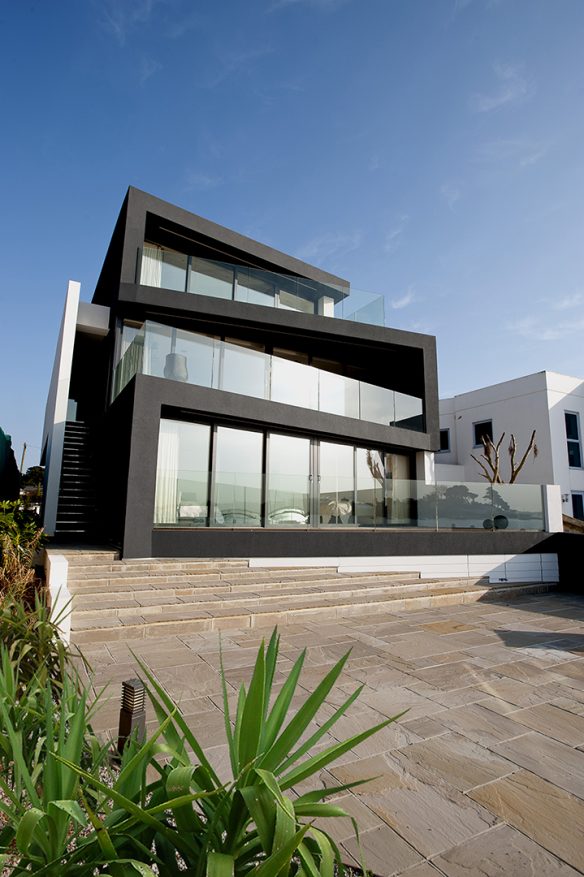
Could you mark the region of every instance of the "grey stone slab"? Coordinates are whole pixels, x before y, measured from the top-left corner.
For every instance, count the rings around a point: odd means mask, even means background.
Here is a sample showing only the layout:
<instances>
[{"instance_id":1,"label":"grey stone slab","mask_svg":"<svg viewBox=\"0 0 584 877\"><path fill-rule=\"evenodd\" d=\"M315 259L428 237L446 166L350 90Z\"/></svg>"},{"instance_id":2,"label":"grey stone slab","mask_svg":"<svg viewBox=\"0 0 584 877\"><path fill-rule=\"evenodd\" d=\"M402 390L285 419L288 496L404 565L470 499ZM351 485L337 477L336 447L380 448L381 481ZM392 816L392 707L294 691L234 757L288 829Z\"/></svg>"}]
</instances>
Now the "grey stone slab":
<instances>
[{"instance_id":1,"label":"grey stone slab","mask_svg":"<svg viewBox=\"0 0 584 877\"><path fill-rule=\"evenodd\" d=\"M507 822L550 852L577 869L581 869L584 862L584 832L580 829L584 822L584 802L531 772L523 770L472 791L468 794L501 819Z\"/></svg>"},{"instance_id":2,"label":"grey stone slab","mask_svg":"<svg viewBox=\"0 0 584 877\"><path fill-rule=\"evenodd\" d=\"M513 720L522 723L534 730L565 744L574 747L584 745L584 718L580 715L575 715L570 711L551 704L542 704L519 710L513 713Z\"/></svg>"},{"instance_id":3,"label":"grey stone slab","mask_svg":"<svg viewBox=\"0 0 584 877\"><path fill-rule=\"evenodd\" d=\"M526 732L525 726L515 722L507 716L503 716L490 710L478 703L474 703L459 708L446 711L440 717L440 722L451 729L486 747L513 738Z\"/></svg>"},{"instance_id":4,"label":"grey stone slab","mask_svg":"<svg viewBox=\"0 0 584 877\"><path fill-rule=\"evenodd\" d=\"M454 788L438 787L422 782L398 766L389 753L330 768L333 775L342 783L359 779L375 777L371 781L356 789L356 793L384 822L396 831L421 854L428 857L444 851L485 830L497 820L483 807L475 807L471 799Z\"/></svg>"},{"instance_id":5,"label":"grey stone slab","mask_svg":"<svg viewBox=\"0 0 584 877\"><path fill-rule=\"evenodd\" d=\"M519 737L492 746L493 750L524 768L581 798L584 798L584 753L534 731Z\"/></svg>"},{"instance_id":6,"label":"grey stone slab","mask_svg":"<svg viewBox=\"0 0 584 877\"><path fill-rule=\"evenodd\" d=\"M473 788L509 774L518 769L512 762L498 756L486 748L456 733L451 732L431 739L413 744L392 752L392 760L400 764L403 770L430 784L446 784L465 792Z\"/></svg>"},{"instance_id":7,"label":"grey stone slab","mask_svg":"<svg viewBox=\"0 0 584 877\"><path fill-rule=\"evenodd\" d=\"M526 877L575 877L579 873L520 832L506 824L492 828L483 834L471 839L435 858L433 862L446 877Z\"/></svg>"},{"instance_id":8,"label":"grey stone slab","mask_svg":"<svg viewBox=\"0 0 584 877\"><path fill-rule=\"evenodd\" d=\"M422 861L422 857L389 826L383 824L379 827L360 833L360 841L365 865L372 873L381 877L393 877L409 867ZM359 860L360 856L359 846L355 838L351 838L344 841L341 845L354 859Z\"/></svg>"}]
</instances>

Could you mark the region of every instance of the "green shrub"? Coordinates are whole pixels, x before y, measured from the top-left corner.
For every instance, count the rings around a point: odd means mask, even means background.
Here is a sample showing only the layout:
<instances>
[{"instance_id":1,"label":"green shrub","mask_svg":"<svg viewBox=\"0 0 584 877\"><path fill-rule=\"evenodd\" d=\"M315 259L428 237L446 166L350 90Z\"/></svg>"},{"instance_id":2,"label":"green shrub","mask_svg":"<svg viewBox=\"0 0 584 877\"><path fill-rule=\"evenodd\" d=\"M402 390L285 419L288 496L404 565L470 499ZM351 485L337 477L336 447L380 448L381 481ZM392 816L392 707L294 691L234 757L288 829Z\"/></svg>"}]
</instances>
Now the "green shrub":
<instances>
[{"instance_id":1,"label":"green shrub","mask_svg":"<svg viewBox=\"0 0 584 877\"><path fill-rule=\"evenodd\" d=\"M43 596L36 593L32 610L23 600L6 597L0 601L0 641L9 651L13 659L18 662L18 685L24 687L36 676L42 682L50 680L58 687L65 674L66 662L73 655L59 637L58 628L59 618L52 618Z\"/></svg>"},{"instance_id":2,"label":"green shrub","mask_svg":"<svg viewBox=\"0 0 584 877\"><path fill-rule=\"evenodd\" d=\"M145 666L141 665L158 722L156 732L143 745L130 738L117 771L107 770L104 751L92 735L86 694L65 675L59 700L54 705L50 682L39 692L38 676L30 681L37 693L16 703L5 690L15 691L11 673L21 670L12 656L0 696L2 706L4 779L0 778L0 808L6 824L0 833L0 853L12 856L12 874L69 877L106 873L121 877L132 874L152 875L151 865L155 864L160 877L248 877L330 877L342 871L340 852L324 825L329 818L350 818L342 808L325 800L364 781L308 792L295 798L292 790L395 719L391 718L342 742L324 746L321 740L356 700L363 686L358 687L321 725L314 720L344 668L348 655L343 656L299 707L291 711L305 657L302 652L277 694L274 685L280 638L275 630L267 647L260 645L249 687L241 686L233 719L230 715L226 679L221 665L226 734L232 777L223 783L181 713ZM19 715L18 710L30 707L34 717Z\"/></svg>"},{"instance_id":3,"label":"green shrub","mask_svg":"<svg viewBox=\"0 0 584 877\"><path fill-rule=\"evenodd\" d=\"M44 534L34 514L21 506L19 502L0 501L0 601L8 597L23 600L32 606L34 597L39 587L34 568L35 557L44 542Z\"/></svg>"}]
</instances>

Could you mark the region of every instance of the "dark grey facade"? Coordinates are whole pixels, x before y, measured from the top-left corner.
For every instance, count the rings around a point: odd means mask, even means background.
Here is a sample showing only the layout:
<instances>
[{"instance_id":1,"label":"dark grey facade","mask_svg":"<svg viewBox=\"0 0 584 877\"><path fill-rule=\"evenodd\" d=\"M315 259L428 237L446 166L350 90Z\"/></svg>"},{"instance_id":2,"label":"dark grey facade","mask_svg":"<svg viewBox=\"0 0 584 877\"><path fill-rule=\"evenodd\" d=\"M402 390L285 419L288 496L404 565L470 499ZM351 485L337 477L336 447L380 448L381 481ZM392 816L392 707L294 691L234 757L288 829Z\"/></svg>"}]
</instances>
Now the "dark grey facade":
<instances>
[{"instance_id":1,"label":"dark grey facade","mask_svg":"<svg viewBox=\"0 0 584 877\"><path fill-rule=\"evenodd\" d=\"M92 525L99 536L120 544L124 557L160 556L378 554L400 554L408 520L391 508L387 484L423 477L424 454L439 446L438 400L435 338L359 322L361 314L350 313L351 291L348 282L132 188L124 201L92 300L110 310L109 334L76 344L71 381L76 417L91 433L91 471L97 514ZM233 466L227 475L223 459L231 463L240 439L241 474Z\"/></svg>"}]
</instances>

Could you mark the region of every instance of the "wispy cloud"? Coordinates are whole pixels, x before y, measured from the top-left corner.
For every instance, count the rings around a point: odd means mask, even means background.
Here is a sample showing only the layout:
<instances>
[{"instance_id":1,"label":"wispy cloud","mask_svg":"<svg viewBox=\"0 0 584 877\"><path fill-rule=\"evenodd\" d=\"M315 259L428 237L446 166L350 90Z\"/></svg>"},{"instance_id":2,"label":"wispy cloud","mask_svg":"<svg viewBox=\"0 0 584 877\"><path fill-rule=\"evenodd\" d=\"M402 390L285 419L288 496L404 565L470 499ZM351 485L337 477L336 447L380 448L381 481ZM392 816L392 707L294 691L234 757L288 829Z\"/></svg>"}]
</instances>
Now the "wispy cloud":
<instances>
[{"instance_id":1,"label":"wispy cloud","mask_svg":"<svg viewBox=\"0 0 584 877\"><path fill-rule=\"evenodd\" d=\"M270 12L292 6L303 5L309 6L327 12L332 12L352 1L350 0L276 0L268 6L267 12Z\"/></svg>"},{"instance_id":2,"label":"wispy cloud","mask_svg":"<svg viewBox=\"0 0 584 877\"><path fill-rule=\"evenodd\" d=\"M201 25L203 21L202 16L196 11L182 17L174 15L172 20L168 25L165 31L165 35L170 39L179 39L187 33L195 29Z\"/></svg>"},{"instance_id":3,"label":"wispy cloud","mask_svg":"<svg viewBox=\"0 0 584 877\"><path fill-rule=\"evenodd\" d=\"M301 259L321 263L342 253L347 253L356 250L361 245L362 239L362 234L359 230L351 232L328 232L314 238L306 243L296 252L296 256Z\"/></svg>"},{"instance_id":4,"label":"wispy cloud","mask_svg":"<svg viewBox=\"0 0 584 877\"><path fill-rule=\"evenodd\" d=\"M413 289L414 288L410 286L406 291L403 296L397 299L392 299L390 302L391 308L395 310L400 310L408 306L415 301L415 294Z\"/></svg>"},{"instance_id":5,"label":"wispy cloud","mask_svg":"<svg viewBox=\"0 0 584 877\"><path fill-rule=\"evenodd\" d=\"M561 310L559 311L569 310L580 306L584 306L584 294L580 293L575 293L553 301L549 303L554 310Z\"/></svg>"},{"instance_id":6,"label":"wispy cloud","mask_svg":"<svg viewBox=\"0 0 584 877\"><path fill-rule=\"evenodd\" d=\"M535 165L547 155L549 148L549 144L542 141L537 141L529 139L515 138L517 139L498 139L482 143L476 153L476 159L481 162L510 162L522 167L530 167Z\"/></svg>"},{"instance_id":7,"label":"wispy cloud","mask_svg":"<svg viewBox=\"0 0 584 877\"><path fill-rule=\"evenodd\" d=\"M139 25L143 25L148 23L157 5L166 1L164 0L103 0L99 5L99 21L104 30L112 35L121 46L125 45L129 32Z\"/></svg>"},{"instance_id":8,"label":"wispy cloud","mask_svg":"<svg viewBox=\"0 0 584 877\"><path fill-rule=\"evenodd\" d=\"M396 251L402 244L402 236L409 222L410 218L408 214L401 214L394 225L386 234L383 248L386 253L391 253Z\"/></svg>"},{"instance_id":9,"label":"wispy cloud","mask_svg":"<svg viewBox=\"0 0 584 877\"><path fill-rule=\"evenodd\" d=\"M476 94L472 96L470 103L471 107L475 112L486 113L517 103L525 99L535 91L534 83L526 77L522 66L508 63L496 62L492 65L498 87L490 94Z\"/></svg>"},{"instance_id":10,"label":"wispy cloud","mask_svg":"<svg viewBox=\"0 0 584 877\"><path fill-rule=\"evenodd\" d=\"M452 210L461 197L461 189L459 185L453 182L445 182L440 188L440 194L447 204L450 209Z\"/></svg>"},{"instance_id":11,"label":"wispy cloud","mask_svg":"<svg viewBox=\"0 0 584 877\"><path fill-rule=\"evenodd\" d=\"M143 85L155 74L162 69L162 65L157 61L147 57L143 57L140 64L139 73L139 80L141 85Z\"/></svg>"},{"instance_id":12,"label":"wispy cloud","mask_svg":"<svg viewBox=\"0 0 584 877\"><path fill-rule=\"evenodd\" d=\"M570 321L559 321L554 324L532 316L527 316L509 324L507 328L509 332L531 340L546 342L557 341L584 331L584 318Z\"/></svg>"},{"instance_id":13,"label":"wispy cloud","mask_svg":"<svg viewBox=\"0 0 584 877\"><path fill-rule=\"evenodd\" d=\"M240 73L250 67L256 61L268 55L273 53L274 49L268 47L264 48L245 50L238 52L230 52L226 57L219 59L218 68L215 73L204 83L207 88L215 88L237 73Z\"/></svg>"},{"instance_id":14,"label":"wispy cloud","mask_svg":"<svg viewBox=\"0 0 584 877\"><path fill-rule=\"evenodd\" d=\"M185 189L188 191L205 191L217 187L223 183L223 178L218 176L207 174L192 170L188 170L185 176Z\"/></svg>"}]
</instances>

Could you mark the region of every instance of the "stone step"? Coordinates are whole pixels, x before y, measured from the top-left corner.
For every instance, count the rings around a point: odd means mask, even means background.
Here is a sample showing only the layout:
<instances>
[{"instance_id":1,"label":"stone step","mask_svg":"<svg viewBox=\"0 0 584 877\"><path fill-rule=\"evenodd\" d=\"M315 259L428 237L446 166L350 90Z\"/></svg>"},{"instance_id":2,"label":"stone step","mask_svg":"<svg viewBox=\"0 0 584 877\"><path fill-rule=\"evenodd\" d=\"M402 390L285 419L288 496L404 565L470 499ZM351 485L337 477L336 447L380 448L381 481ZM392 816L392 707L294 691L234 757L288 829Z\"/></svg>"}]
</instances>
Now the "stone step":
<instances>
[{"instance_id":1,"label":"stone step","mask_svg":"<svg viewBox=\"0 0 584 877\"><path fill-rule=\"evenodd\" d=\"M240 607L249 608L253 605L266 605L284 601L292 607L300 603L326 603L331 599L356 599L362 602L386 594L407 591L411 593L422 590L460 587L471 584L466 579L446 580L420 580L414 584L395 581L390 583L374 581L359 582L351 588L347 583L329 584L325 587L284 586L280 588L268 588L251 591L238 590L221 594L216 588L203 592L198 588L193 589L175 590L171 592L154 590L125 593L119 592L111 594L76 595L73 600L74 613L73 626L88 618L97 619L99 615L123 617L137 613L144 616L160 613L180 613L181 608L199 606L207 611L226 607L235 608ZM472 584L484 586L485 582L477 580Z\"/></svg>"},{"instance_id":2,"label":"stone step","mask_svg":"<svg viewBox=\"0 0 584 877\"><path fill-rule=\"evenodd\" d=\"M210 611L194 606L190 607L181 604L176 614L162 613L143 616L138 613L125 616L104 616L99 612L94 620L87 617L72 631L72 641L79 646L91 643L189 634L202 631L272 626L317 619L330 620L337 618L373 615L378 618L382 612L399 612L403 610L502 599L513 599L531 594L547 592L558 587L556 583L535 582L478 586L427 587L421 590L406 586L364 601L356 598L348 602L342 597L331 597L321 604L288 606L285 602L268 605L260 604L246 609L227 606Z\"/></svg>"},{"instance_id":3,"label":"stone step","mask_svg":"<svg viewBox=\"0 0 584 877\"><path fill-rule=\"evenodd\" d=\"M252 579L238 580L227 574L212 574L205 575L152 576L109 579L105 577L99 580L68 582L70 593L82 595L102 593L130 593L141 590L149 591L178 589L182 590L209 589L224 593L246 590L263 591L267 588L278 588L300 586L324 590L337 583L347 586L353 583L364 586L370 583L392 583L406 581L419 581L420 575L411 573L401 575L397 573L366 573L323 575L316 577L280 577L277 572L274 576L263 579Z\"/></svg>"},{"instance_id":4,"label":"stone step","mask_svg":"<svg viewBox=\"0 0 584 877\"><path fill-rule=\"evenodd\" d=\"M198 566L177 564L176 566L162 566L149 568L115 566L109 571L87 573L83 570L74 569L70 572L69 581L80 586L86 583L93 583L107 580L109 586L116 583L127 584L149 578L154 581L176 579L182 578L186 580L191 578L197 581L211 576L234 583L273 581L324 579L334 579L348 575L364 576L364 573L339 573L336 569L310 568L303 568L299 570L264 569L260 571L221 566ZM406 572L387 572L366 573L370 578L379 575L390 575L411 578L418 578L420 573Z\"/></svg>"},{"instance_id":5,"label":"stone step","mask_svg":"<svg viewBox=\"0 0 584 877\"><path fill-rule=\"evenodd\" d=\"M70 578L79 579L103 578L104 573L112 574L111 577L122 576L130 576L134 573L141 576L163 574L174 571L195 573L199 571L203 573L216 570L232 570L249 571L248 562L239 560L229 561L220 561L191 559L177 560L149 560L94 562L86 564L78 561L70 564Z\"/></svg>"}]
</instances>

